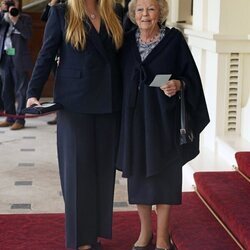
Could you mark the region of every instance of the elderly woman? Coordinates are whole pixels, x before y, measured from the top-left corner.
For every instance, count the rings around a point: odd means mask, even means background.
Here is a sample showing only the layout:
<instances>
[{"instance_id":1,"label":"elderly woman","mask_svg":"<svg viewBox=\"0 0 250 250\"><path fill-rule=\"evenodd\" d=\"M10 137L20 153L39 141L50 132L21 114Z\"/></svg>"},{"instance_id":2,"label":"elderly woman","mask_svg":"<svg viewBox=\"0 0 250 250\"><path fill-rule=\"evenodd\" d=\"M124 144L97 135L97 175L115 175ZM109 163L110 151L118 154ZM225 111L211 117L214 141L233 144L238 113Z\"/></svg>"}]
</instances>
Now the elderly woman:
<instances>
[{"instance_id":1,"label":"elderly woman","mask_svg":"<svg viewBox=\"0 0 250 250\"><path fill-rule=\"evenodd\" d=\"M209 117L199 74L188 46L181 32L174 28L170 29L161 25L165 22L168 12L168 5L166 0L132 0L129 5L129 17L138 27L126 34L122 52L122 75L124 83L122 121L118 156L117 161L118 168L123 171L123 176L128 178L128 192L130 204L137 204L141 225L140 235L134 245L132 250L142 250L151 249L153 236L151 220L152 205L156 205L157 217L157 223L156 250L171 249L168 228L170 205L181 203L182 181L182 166L199 154L199 134L209 122ZM180 91L185 94L187 108L191 117L194 140L188 144L180 145ZM166 75L171 74L170 80L161 83L161 87L149 87L156 75Z\"/></svg>"}]
</instances>

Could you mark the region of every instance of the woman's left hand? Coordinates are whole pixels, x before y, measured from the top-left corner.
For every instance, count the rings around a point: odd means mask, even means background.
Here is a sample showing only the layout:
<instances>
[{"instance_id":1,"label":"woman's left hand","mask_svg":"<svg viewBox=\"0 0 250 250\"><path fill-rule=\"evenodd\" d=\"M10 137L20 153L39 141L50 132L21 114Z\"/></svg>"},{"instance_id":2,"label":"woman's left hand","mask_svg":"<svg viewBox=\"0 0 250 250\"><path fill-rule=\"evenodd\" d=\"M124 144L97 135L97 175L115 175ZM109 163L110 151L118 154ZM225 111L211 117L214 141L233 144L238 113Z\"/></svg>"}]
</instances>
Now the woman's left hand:
<instances>
[{"instance_id":1,"label":"woman's left hand","mask_svg":"<svg viewBox=\"0 0 250 250\"><path fill-rule=\"evenodd\" d=\"M173 79L167 82L167 83L160 87L161 89L164 93L166 95L169 97L170 97L174 96L177 92L181 90L181 84L180 80L177 80Z\"/></svg>"}]
</instances>

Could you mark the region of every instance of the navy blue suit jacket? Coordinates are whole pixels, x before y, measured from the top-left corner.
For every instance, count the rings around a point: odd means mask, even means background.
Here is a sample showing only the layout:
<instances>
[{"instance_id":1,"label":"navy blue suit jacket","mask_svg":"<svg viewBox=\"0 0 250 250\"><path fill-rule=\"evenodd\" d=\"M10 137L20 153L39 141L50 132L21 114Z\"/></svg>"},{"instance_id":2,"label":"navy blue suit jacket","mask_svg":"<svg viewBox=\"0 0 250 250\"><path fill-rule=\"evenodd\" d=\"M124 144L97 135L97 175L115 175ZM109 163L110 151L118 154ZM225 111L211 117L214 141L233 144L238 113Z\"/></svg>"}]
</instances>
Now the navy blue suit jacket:
<instances>
[{"instance_id":1,"label":"navy blue suit jacket","mask_svg":"<svg viewBox=\"0 0 250 250\"><path fill-rule=\"evenodd\" d=\"M28 47L28 42L31 37L32 33L32 20L30 16L21 13L21 14L17 22L14 26L16 30L17 30L21 33L19 34L12 33L10 37L11 39L13 48L15 48L15 54L13 57L13 62L16 70L21 71L25 71L30 70L32 69L32 65L31 54ZM9 23L6 22L3 17L5 13L1 12L0 15L0 52L1 50L0 57L0 64L1 62L2 56L4 48L4 43L7 31L8 31Z\"/></svg>"},{"instance_id":2,"label":"navy blue suit jacket","mask_svg":"<svg viewBox=\"0 0 250 250\"><path fill-rule=\"evenodd\" d=\"M91 24L84 23L88 30L86 46L84 50L77 50L65 41L65 12L66 6L62 4L51 7L48 21L45 29L43 45L37 59L30 83L28 88L27 97L35 97L40 98L43 87L49 75L55 56L59 50L60 56L60 62L57 70L55 83L54 96L55 101L63 105L65 110L80 113L110 113L121 109L121 83L119 75L120 68L118 62L118 54L113 43L109 36L111 48L108 50L104 46L100 36ZM105 25L101 26L105 31Z\"/></svg>"}]
</instances>

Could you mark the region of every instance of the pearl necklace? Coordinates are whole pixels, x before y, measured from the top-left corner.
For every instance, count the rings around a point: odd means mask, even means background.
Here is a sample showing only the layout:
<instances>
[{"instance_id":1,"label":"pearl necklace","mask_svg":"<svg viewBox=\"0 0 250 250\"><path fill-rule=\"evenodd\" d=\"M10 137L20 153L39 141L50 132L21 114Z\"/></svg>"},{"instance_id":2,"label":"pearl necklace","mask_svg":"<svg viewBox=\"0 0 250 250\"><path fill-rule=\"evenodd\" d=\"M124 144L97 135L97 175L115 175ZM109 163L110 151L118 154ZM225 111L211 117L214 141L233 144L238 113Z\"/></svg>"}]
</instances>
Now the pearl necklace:
<instances>
[{"instance_id":1,"label":"pearl necklace","mask_svg":"<svg viewBox=\"0 0 250 250\"><path fill-rule=\"evenodd\" d=\"M140 43L147 44L148 44L159 39L160 37L160 32L157 32L152 38L147 41L143 41L141 37L140 35L139 37Z\"/></svg>"}]
</instances>

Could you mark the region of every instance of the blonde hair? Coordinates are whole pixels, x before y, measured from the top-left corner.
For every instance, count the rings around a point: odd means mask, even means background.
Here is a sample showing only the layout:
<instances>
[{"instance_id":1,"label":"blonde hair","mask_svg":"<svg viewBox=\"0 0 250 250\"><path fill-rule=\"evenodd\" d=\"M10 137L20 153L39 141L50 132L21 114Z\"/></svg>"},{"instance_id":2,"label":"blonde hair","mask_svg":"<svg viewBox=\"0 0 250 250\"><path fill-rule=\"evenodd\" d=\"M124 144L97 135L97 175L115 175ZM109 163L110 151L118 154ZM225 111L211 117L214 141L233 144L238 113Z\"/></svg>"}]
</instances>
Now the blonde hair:
<instances>
[{"instance_id":1,"label":"blonde hair","mask_svg":"<svg viewBox=\"0 0 250 250\"><path fill-rule=\"evenodd\" d=\"M163 24L167 19L168 14L169 12L169 8L167 0L154 0L158 3L160 12L160 18L159 23ZM136 24L135 17L135 11L137 0L132 0L129 2L128 9L128 15L131 21L135 24Z\"/></svg>"},{"instance_id":2,"label":"blonde hair","mask_svg":"<svg viewBox=\"0 0 250 250\"><path fill-rule=\"evenodd\" d=\"M86 5L84 0L68 0L67 3L68 9L67 7L66 22L67 27L66 30L66 42L68 42L75 48L79 50L83 50L86 44L86 29L83 22L87 18L86 9ZM114 10L115 4L114 0L98 0L98 7L101 18L104 23L108 33L112 38L117 50L121 47L123 39L123 30L120 21L117 16Z\"/></svg>"}]
</instances>

